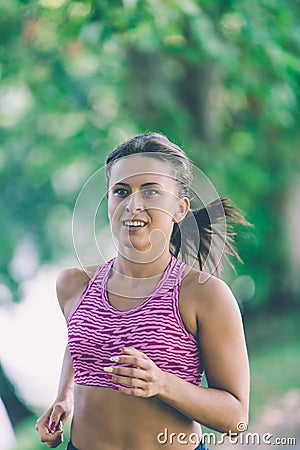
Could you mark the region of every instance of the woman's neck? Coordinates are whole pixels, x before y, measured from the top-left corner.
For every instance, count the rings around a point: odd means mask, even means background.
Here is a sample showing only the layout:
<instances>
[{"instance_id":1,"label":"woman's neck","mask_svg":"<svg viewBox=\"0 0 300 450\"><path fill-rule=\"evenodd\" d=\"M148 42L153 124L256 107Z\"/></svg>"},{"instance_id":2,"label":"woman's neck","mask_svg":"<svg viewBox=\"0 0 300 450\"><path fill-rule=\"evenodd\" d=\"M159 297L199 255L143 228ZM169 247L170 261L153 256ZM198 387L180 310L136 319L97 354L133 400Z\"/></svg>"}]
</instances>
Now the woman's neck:
<instances>
[{"instance_id":1,"label":"woman's neck","mask_svg":"<svg viewBox=\"0 0 300 450\"><path fill-rule=\"evenodd\" d=\"M138 262L128 259L123 255L119 253L118 254L114 263L113 270L116 274L122 275L126 278L139 279L143 279L161 276L162 273L164 272L170 261L172 256L169 251L165 251L158 257L155 259L149 261L151 262L143 261L138 261Z\"/></svg>"}]
</instances>

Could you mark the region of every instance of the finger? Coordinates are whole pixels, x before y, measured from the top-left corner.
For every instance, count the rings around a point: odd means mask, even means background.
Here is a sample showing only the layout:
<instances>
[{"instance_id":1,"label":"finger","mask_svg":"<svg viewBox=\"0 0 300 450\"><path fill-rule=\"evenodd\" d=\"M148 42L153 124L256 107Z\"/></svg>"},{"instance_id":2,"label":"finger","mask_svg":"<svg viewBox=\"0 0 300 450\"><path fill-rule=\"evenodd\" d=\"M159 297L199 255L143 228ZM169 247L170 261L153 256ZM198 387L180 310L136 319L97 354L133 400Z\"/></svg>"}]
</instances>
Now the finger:
<instances>
[{"instance_id":1,"label":"finger","mask_svg":"<svg viewBox=\"0 0 300 450\"><path fill-rule=\"evenodd\" d=\"M124 376L119 375L115 375L112 377L112 381L115 383L130 387L142 389L145 389L147 384L147 382L141 379L137 378Z\"/></svg>"},{"instance_id":2,"label":"finger","mask_svg":"<svg viewBox=\"0 0 300 450\"><path fill-rule=\"evenodd\" d=\"M113 362L121 364L125 364L135 366L143 369L147 369L149 365L149 358L145 359L141 357L134 355L130 356L128 355L125 355L121 356L113 356L109 359Z\"/></svg>"},{"instance_id":3,"label":"finger","mask_svg":"<svg viewBox=\"0 0 300 450\"><path fill-rule=\"evenodd\" d=\"M48 444L47 445L51 448L55 448L63 442L63 435L61 434L59 435L58 435L56 439Z\"/></svg>"},{"instance_id":4,"label":"finger","mask_svg":"<svg viewBox=\"0 0 300 450\"><path fill-rule=\"evenodd\" d=\"M44 424L48 424L51 415L52 409L53 408L50 408L41 416L37 419L36 424L36 429L38 432L38 428L44 425Z\"/></svg>"},{"instance_id":5,"label":"finger","mask_svg":"<svg viewBox=\"0 0 300 450\"><path fill-rule=\"evenodd\" d=\"M52 448L54 448L61 444L63 441L63 434L61 433L59 433L57 437L53 443L52 444Z\"/></svg>"},{"instance_id":6,"label":"finger","mask_svg":"<svg viewBox=\"0 0 300 450\"><path fill-rule=\"evenodd\" d=\"M55 448L59 446L63 441L62 435L61 437L55 440L54 442L47 444L49 448Z\"/></svg>"},{"instance_id":7,"label":"finger","mask_svg":"<svg viewBox=\"0 0 300 450\"><path fill-rule=\"evenodd\" d=\"M39 419L36 423L36 427L35 427L37 432L42 433L48 433L49 431L49 429L47 425L48 425L48 418L46 424L43 422L42 423Z\"/></svg>"},{"instance_id":8,"label":"finger","mask_svg":"<svg viewBox=\"0 0 300 450\"><path fill-rule=\"evenodd\" d=\"M108 378L110 374L111 376L118 375L119 375L127 377L135 378L143 380L148 381L150 380L150 376L148 372L145 370L138 368L133 367L113 366L114 367L110 367L104 368L104 371L109 373Z\"/></svg>"},{"instance_id":9,"label":"finger","mask_svg":"<svg viewBox=\"0 0 300 450\"><path fill-rule=\"evenodd\" d=\"M39 434L41 442L42 441L45 439L46 440L49 438L47 437L52 435L50 433L48 419L45 418L45 422L37 421L36 428L36 430Z\"/></svg>"},{"instance_id":10,"label":"finger","mask_svg":"<svg viewBox=\"0 0 300 450\"><path fill-rule=\"evenodd\" d=\"M50 432L54 432L60 429L62 429L62 416L64 415L64 411L61 405L54 405L51 415L49 419L49 428Z\"/></svg>"},{"instance_id":11,"label":"finger","mask_svg":"<svg viewBox=\"0 0 300 450\"><path fill-rule=\"evenodd\" d=\"M54 433L49 433L51 432L45 433L41 436L40 437L41 442L42 442L51 447L54 446L58 445L58 443L61 443L63 439L62 433L61 431L57 431Z\"/></svg>"},{"instance_id":12,"label":"finger","mask_svg":"<svg viewBox=\"0 0 300 450\"><path fill-rule=\"evenodd\" d=\"M144 359L148 359L147 355L139 350L133 347L121 347L122 352L126 354L131 355L138 356Z\"/></svg>"},{"instance_id":13,"label":"finger","mask_svg":"<svg viewBox=\"0 0 300 450\"><path fill-rule=\"evenodd\" d=\"M122 394L130 396L143 397L147 397L145 390L137 387L128 387L120 385L118 387L118 391Z\"/></svg>"}]
</instances>

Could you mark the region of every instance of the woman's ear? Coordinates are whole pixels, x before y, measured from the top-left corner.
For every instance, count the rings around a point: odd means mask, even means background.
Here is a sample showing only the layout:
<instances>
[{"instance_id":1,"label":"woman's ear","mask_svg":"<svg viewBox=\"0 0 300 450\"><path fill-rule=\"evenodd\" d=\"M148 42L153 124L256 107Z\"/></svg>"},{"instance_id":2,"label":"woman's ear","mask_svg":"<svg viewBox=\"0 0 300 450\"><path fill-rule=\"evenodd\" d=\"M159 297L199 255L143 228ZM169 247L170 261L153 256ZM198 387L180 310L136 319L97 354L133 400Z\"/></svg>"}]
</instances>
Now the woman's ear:
<instances>
[{"instance_id":1,"label":"woman's ear","mask_svg":"<svg viewBox=\"0 0 300 450\"><path fill-rule=\"evenodd\" d=\"M187 197L183 197L178 200L177 207L172 220L174 221L172 222L178 223L182 221L185 217L190 207L190 202L188 198Z\"/></svg>"}]
</instances>

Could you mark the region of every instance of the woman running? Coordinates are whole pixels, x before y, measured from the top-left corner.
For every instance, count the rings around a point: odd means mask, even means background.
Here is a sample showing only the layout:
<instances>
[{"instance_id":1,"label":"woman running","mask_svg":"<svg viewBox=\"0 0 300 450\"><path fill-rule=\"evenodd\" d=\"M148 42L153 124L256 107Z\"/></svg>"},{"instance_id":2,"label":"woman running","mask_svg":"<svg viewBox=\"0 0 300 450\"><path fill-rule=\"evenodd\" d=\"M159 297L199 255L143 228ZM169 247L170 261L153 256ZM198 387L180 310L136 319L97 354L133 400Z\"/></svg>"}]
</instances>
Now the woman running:
<instances>
[{"instance_id":1,"label":"woman running","mask_svg":"<svg viewBox=\"0 0 300 450\"><path fill-rule=\"evenodd\" d=\"M224 248L223 253L238 256L231 244L230 226L234 223L247 224L240 212L224 197L199 210L191 211L190 203L191 164L184 152L160 133L146 133L135 137L117 147L106 160L108 211L111 229L118 243L116 257L97 267L65 269L57 279L57 293L60 306L67 322L68 340L56 400L38 420L36 427L42 442L52 449L61 444L63 437L63 426L73 411L70 440L67 450L109 450L206 449L205 443L201 441L201 425L223 433L238 433L247 424L249 399L249 368L241 315L236 301L228 286L218 278L219 263L212 251L215 234ZM216 230L216 226L224 217L229 228L227 236ZM203 270L209 264L215 269L209 277ZM200 386L205 371L207 386ZM199 268L189 262L198 261Z\"/></svg>"}]
</instances>

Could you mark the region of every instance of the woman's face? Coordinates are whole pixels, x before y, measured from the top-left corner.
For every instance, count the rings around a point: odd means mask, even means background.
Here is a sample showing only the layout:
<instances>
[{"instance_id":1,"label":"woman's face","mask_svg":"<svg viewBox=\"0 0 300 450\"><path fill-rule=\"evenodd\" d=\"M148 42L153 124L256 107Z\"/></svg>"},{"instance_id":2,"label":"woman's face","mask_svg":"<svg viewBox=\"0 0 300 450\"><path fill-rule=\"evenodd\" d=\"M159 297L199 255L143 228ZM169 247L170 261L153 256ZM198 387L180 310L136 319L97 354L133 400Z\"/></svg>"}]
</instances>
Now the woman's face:
<instances>
[{"instance_id":1,"label":"woman's face","mask_svg":"<svg viewBox=\"0 0 300 450\"><path fill-rule=\"evenodd\" d=\"M119 247L136 252L147 253L155 248L159 251L169 251L169 244L174 222L182 219L186 213L189 205L188 199L181 199L177 198L178 191L176 181L172 173L172 167L166 162L153 157L145 156L138 154L121 158L113 164L109 181L108 204L108 212L113 233L119 241Z\"/></svg>"}]
</instances>

